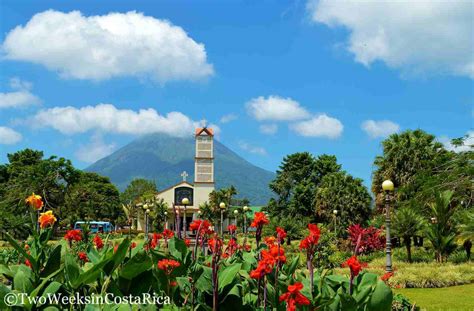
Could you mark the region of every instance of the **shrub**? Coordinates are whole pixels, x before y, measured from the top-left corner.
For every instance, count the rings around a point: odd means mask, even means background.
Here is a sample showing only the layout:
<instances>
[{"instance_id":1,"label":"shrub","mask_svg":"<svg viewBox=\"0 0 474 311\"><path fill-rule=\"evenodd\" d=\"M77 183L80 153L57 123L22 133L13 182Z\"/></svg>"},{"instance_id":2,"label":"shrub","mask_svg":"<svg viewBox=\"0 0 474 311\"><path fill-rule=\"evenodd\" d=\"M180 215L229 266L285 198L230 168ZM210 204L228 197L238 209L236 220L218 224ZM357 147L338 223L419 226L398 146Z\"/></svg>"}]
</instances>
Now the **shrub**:
<instances>
[{"instance_id":1,"label":"shrub","mask_svg":"<svg viewBox=\"0 0 474 311\"><path fill-rule=\"evenodd\" d=\"M417 306L414 306L409 300L409 299L401 294L397 294L393 297L392 306L392 311L417 311L421 309Z\"/></svg>"},{"instance_id":2,"label":"shrub","mask_svg":"<svg viewBox=\"0 0 474 311\"><path fill-rule=\"evenodd\" d=\"M384 240L382 236L382 230L376 228L371 226L367 228L364 228L358 224L349 226L348 231L350 240L354 249L358 246L357 253L369 253L378 250L382 249L384 246Z\"/></svg>"}]
</instances>

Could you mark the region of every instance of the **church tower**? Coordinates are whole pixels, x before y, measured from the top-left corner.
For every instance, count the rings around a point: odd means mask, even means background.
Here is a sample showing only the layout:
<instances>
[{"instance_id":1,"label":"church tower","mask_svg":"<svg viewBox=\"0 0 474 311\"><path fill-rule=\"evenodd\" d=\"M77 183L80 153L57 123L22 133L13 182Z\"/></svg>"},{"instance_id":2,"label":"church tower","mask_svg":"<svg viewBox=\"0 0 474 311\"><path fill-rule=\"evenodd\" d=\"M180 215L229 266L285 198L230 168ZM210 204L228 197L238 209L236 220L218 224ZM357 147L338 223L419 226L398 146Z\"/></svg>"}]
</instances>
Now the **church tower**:
<instances>
[{"instance_id":1,"label":"church tower","mask_svg":"<svg viewBox=\"0 0 474 311\"><path fill-rule=\"evenodd\" d=\"M209 200L209 193L214 190L214 155L213 140L214 138L213 129L204 127L202 128L197 128L195 132L195 162L194 185L194 194L196 203L200 204Z\"/></svg>"}]
</instances>

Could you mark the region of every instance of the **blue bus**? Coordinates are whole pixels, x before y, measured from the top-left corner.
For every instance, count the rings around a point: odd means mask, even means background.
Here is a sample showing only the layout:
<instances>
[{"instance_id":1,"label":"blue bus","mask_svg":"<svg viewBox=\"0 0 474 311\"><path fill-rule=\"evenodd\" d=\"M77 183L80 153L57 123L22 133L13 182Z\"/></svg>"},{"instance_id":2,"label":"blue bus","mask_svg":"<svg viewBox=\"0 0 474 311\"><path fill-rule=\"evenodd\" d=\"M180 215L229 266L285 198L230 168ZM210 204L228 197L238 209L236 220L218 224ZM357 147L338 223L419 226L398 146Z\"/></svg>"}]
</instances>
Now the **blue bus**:
<instances>
[{"instance_id":1,"label":"blue bus","mask_svg":"<svg viewBox=\"0 0 474 311\"><path fill-rule=\"evenodd\" d=\"M113 227L111 223L110 222L100 221L91 221L87 222L83 221L77 221L76 223L75 221L74 229L77 229L82 230L82 226L88 223L90 230L91 233L109 233L113 231Z\"/></svg>"}]
</instances>

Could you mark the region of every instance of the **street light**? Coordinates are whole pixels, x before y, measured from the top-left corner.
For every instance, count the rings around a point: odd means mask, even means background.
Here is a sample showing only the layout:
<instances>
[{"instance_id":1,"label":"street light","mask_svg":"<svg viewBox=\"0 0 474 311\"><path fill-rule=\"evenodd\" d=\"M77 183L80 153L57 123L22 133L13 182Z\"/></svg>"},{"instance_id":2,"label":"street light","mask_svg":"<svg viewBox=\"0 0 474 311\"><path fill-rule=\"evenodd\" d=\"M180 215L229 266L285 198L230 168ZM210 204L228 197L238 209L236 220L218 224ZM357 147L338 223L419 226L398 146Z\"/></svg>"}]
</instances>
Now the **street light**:
<instances>
[{"instance_id":1,"label":"street light","mask_svg":"<svg viewBox=\"0 0 474 311\"><path fill-rule=\"evenodd\" d=\"M382 184L382 188L385 194L385 198L386 220L386 272L392 272L391 246L390 227L391 223L390 214L390 192L393 192L394 188L394 186L393 182L389 180L385 180Z\"/></svg>"},{"instance_id":2,"label":"street light","mask_svg":"<svg viewBox=\"0 0 474 311\"><path fill-rule=\"evenodd\" d=\"M246 214L249 209L249 208L246 204L243 208L244 224L244 233L245 235L247 233L246 220L247 222L246 218Z\"/></svg>"},{"instance_id":3,"label":"street light","mask_svg":"<svg viewBox=\"0 0 474 311\"><path fill-rule=\"evenodd\" d=\"M148 235L149 230L149 226L148 222L150 210L148 209L146 209L145 214L145 231L146 239L147 243L149 239L149 233Z\"/></svg>"},{"instance_id":4,"label":"street light","mask_svg":"<svg viewBox=\"0 0 474 311\"><path fill-rule=\"evenodd\" d=\"M237 219L239 212L237 209L235 210L233 211L235 212L233 212L235 216L235 226L237 226Z\"/></svg>"},{"instance_id":5,"label":"street light","mask_svg":"<svg viewBox=\"0 0 474 311\"><path fill-rule=\"evenodd\" d=\"M186 206L189 205L190 202L188 198L183 198L181 203L183 204L184 208L183 224L184 230L184 239L186 239L187 224L186 217Z\"/></svg>"},{"instance_id":6,"label":"street light","mask_svg":"<svg viewBox=\"0 0 474 311\"><path fill-rule=\"evenodd\" d=\"M222 201L219 205L221 214L221 222L220 235L223 236L223 217L224 211L226 207L226 204L223 202Z\"/></svg>"},{"instance_id":7,"label":"street light","mask_svg":"<svg viewBox=\"0 0 474 311\"><path fill-rule=\"evenodd\" d=\"M164 211L164 215L166 220L165 225L165 229L168 229L168 212L166 211Z\"/></svg>"}]
</instances>

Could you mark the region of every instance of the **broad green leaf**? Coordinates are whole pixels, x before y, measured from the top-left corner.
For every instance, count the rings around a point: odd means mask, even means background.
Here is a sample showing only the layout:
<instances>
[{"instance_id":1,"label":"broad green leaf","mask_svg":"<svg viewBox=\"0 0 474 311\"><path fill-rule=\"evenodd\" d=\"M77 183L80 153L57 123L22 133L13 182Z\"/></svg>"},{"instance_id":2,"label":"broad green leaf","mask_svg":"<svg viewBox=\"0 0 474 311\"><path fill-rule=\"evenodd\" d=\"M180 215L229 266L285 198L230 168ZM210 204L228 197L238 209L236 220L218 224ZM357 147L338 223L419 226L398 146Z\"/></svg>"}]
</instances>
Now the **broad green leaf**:
<instances>
[{"instance_id":1,"label":"broad green leaf","mask_svg":"<svg viewBox=\"0 0 474 311\"><path fill-rule=\"evenodd\" d=\"M36 271L37 266L37 262L31 255L26 252L24 248L20 246L14 238L7 232L5 232L5 236L7 240L23 257L27 258L35 269Z\"/></svg>"},{"instance_id":2,"label":"broad green leaf","mask_svg":"<svg viewBox=\"0 0 474 311\"><path fill-rule=\"evenodd\" d=\"M221 293L225 286L229 285L234 279L239 271L241 267L241 264L236 264L229 266L224 269L219 271L218 274L218 283L219 293L220 291Z\"/></svg>"},{"instance_id":3,"label":"broad green leaf","mask_svg":"<svg viewBox=\"0 0 474 311\"><path fill-rule=\"evenodd\" d=\"M122 268L120 272L120 276L126 279L132 279L143 272L147 270L152 267L152 262L149 256L145 252L141 251L131 258Z\"/></svg>"},{"instance_id":4,"label":"broad green leaf","mask_svg":"<svg viewBox=\"0 0 474 311\"><path fill-rule=\"evenodd\" d=\"M383 311L387 310L387 311L391 310L391 306L393 298L393 294L391 290L384 282L379 280L373 292L369 301L367 310L376 311Z\"/></svg>"},{"instance_id":5,"label":"broad green leaf","mask_svg":"<svg viewBox=\"0 0 474 311\"><path fill-rule=\"evenodd\" d=\"M61 261L61 245L57 245L53 250L49 256L45 266L42 272L41 271L41 276L43 277L47 276L56 271L60 269Z\"/></svg>"}]
</instances>

